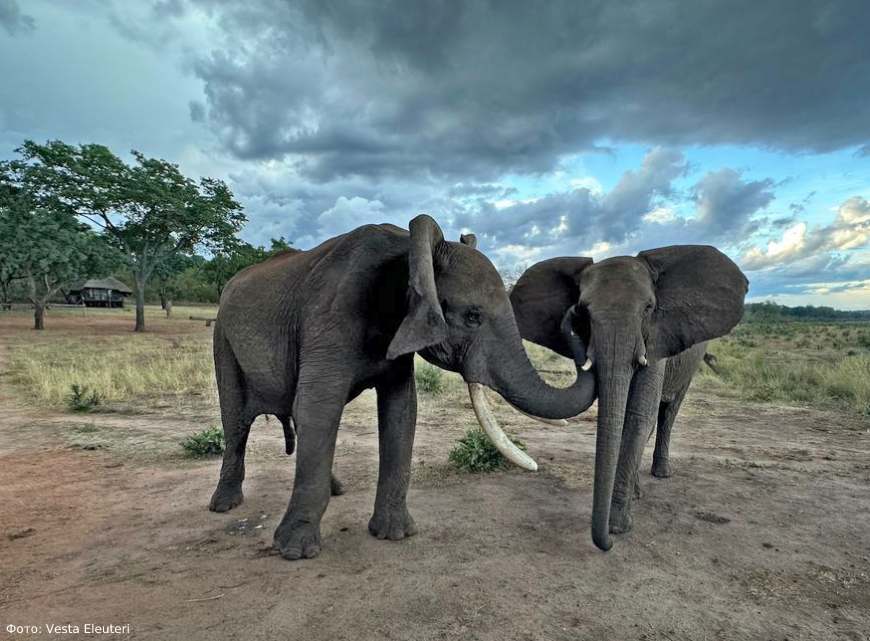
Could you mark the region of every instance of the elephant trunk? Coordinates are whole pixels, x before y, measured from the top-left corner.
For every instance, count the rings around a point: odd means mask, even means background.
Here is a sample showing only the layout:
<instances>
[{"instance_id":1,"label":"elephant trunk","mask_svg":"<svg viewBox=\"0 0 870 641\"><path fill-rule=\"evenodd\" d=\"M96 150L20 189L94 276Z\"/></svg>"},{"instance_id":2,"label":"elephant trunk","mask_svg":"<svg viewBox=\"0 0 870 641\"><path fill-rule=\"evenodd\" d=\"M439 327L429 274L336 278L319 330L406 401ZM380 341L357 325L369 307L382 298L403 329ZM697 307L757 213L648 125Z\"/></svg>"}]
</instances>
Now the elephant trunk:
<instances>
[{"instance_id":1,"label":"elephant trunk","mask_svg":"<svg viewBox=\"0 0 870 641\"><path fill-rule=\"evenodd\" d=\"M608 551L612 545L609 534L610 513L629 391L634 371L630 361L634 353L630 342L628 349L616 347L627 342L615 339L606 341L596 341L595 361L598 384L598 409L592 519L591 529L593 541L601 550Z\"/></svg>"},{"instance_id":2,"label":"elephant trunk","mask_svg":"<svg viewBox=\"0 0 870 641\"><path fill-rule=\"evenodd\" d=\"M582 343L576 341L571 344L575 352L576 380L572 386L565 388L553 387L542 380L528 358L516 325L511 317L510 322L504 324L498 338L490 343L485 353L486 369L477 374L469 371L462 373L468 384L473 408L481 426L501 453L510 461L525 469L536 470L537 464L509 440L499 426L489 407L481 384L491 387L516 409L532 417L552 424L557 420L573 417L585 411L595 399L595 378L592 372L580 371L579 366L586 358Z\"/></svg>"},{"instance_id":3,"label":"elephant trunk","mask_svg":"<svg viewBox=\"0 0 870 641\"><path fill-rule=\"evenodd\" d=\"M586 359L586 354L581 342L576 339L572 345L577 376L573 384L568 387L554 387L543 380L530 361L515 324L512 326L512 338L504 343L512 346L507 352L507 358L501 358L490 367L488 384L513 406L526 414L545 419L559 419L570 418L586 411L595 399L595 375L592 371L581 370L581 366Z\"/></svg>"}]
</instances>

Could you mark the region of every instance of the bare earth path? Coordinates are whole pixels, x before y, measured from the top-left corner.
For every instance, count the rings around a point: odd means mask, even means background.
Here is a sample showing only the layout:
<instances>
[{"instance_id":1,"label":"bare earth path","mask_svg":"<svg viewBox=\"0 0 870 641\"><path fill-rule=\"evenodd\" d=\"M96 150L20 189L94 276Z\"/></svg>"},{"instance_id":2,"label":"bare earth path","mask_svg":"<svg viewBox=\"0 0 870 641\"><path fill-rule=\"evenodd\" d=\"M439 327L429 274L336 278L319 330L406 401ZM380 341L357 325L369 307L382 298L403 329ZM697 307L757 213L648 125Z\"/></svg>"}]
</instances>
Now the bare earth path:
<instances>
[{"instance_id":1,"label":"bare earth path","mask_svg":"<svg viewBox=\"0 0 870 641\"><path fill-rule=\"evenodd\" d=\"M870 639L870 426L859 419L820 411L739 402L696 392L691 394L676 428L673 451L674 478L662 481L643 475L644 497L635 509L635 531L618 538L609 554L594 549L589 537L594 416L584 416L565 429L539 426L501 406L498 412L508 428L518 433L541 464L541 472L459 476L444 467L447 452L472 419L469 409L422 401L409 504L421 534L403 542L376 541L365 531L374 496L377 450L372 395L365 395L348 408L339 438L337 468L349 492L332 500L323 523L323 553L315 560L289 563L271 553L271 536L292 489L292 460L282 455L279 425L259 419L253 431L244 505L225 515L210 514L205 508L217 476L218 461L192 463L159 455L182 434L201 428L203 417L165 414L77 416L22 407L0 386L0 636L9 624L42 626L44 639L46 623L129 623L132 631L116 638L153 639L447 640L704 639Z\"/></svg>"}]
</instances>

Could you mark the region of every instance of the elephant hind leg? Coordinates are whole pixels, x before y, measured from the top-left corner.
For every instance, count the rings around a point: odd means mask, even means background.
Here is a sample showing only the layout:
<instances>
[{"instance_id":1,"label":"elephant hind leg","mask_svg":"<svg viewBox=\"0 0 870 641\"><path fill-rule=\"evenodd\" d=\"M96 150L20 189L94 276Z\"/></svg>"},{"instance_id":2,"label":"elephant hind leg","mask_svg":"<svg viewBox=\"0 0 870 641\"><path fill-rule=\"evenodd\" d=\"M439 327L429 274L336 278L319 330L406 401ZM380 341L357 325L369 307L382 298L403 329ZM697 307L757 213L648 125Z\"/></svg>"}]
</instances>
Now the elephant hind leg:
<instances>
[{"instance_id":1,"label":"elephant hind leg","mask_svg":"<svg viewBox=\"0 0 870 641\"><path fill-rule=\"evenodd\" d=\"M679 391L671 401L660 403L658 416L655 446L651 471L652 476L659 478L668 478L673 474L669 461L669 448L673 425L688 389L688 385Z\"/></svg>"},{"instance_id":2,"label":"elephant hind leg","mask_svg":"<svg viewBox=\"0 0 870 641\"><path fill-rule=\"evenodd\" d=\"M218 335L215 340L215 357L216 375L225 445L219 481L210 501L209 510L217 512L225 512L237 506L243 501L242 484L245 474L244 460L247 440L255 416L246 410L242 379L242 374L228 344Z\"/></svg>"},{"instance_id":3,"label":"elephant hind leg","mask_svg":"<svg viewBox=\"0 0 870 641\"><path fill-rule=\"evenodd\" d=\"M288 416L277 416L282 425L285 441L285 454L292 455L295 450L295 426L292 417ZM345 494L345 489L342 483L335 475L333 470L330 480L330 490L331 496L339 496Z\"/></svg>"}]
</instances>

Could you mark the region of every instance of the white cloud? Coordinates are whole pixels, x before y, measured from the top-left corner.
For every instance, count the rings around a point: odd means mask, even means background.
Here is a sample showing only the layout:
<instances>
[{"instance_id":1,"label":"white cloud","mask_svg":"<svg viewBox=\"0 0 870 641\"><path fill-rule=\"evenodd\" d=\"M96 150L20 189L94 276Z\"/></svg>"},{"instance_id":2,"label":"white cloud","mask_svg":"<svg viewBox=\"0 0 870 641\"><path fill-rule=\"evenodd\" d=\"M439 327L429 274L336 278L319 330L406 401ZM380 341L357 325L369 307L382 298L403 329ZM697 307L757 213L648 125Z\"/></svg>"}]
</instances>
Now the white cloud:
<instances>
[{"instance_id":1,"label":"white cloud","mask_svg":"<svg viewBox=\"0 0 870 641\"><path fill-rule=\"evenodd\" d=\"M670 207L658 207L643 216L642 220L647 223L666 224L676 220L676 216Z\"/></svg>"},{"instance_id":2,"label":"white cloud","mask_svg":"<svg viewBox=\"0 0 870 641\"><path fill-rule=\"evenodd\" d=\"M753 246L743 253L740 262L745 270L759 270L779 267L815 256L849 251L864 248L870 241L870 202L858 195L844 201L837 209L837 216L830 225L810 230L805 222L799 222L786 229L780 239L769 241L765 250Z\"/></svg>"}]
</instances>

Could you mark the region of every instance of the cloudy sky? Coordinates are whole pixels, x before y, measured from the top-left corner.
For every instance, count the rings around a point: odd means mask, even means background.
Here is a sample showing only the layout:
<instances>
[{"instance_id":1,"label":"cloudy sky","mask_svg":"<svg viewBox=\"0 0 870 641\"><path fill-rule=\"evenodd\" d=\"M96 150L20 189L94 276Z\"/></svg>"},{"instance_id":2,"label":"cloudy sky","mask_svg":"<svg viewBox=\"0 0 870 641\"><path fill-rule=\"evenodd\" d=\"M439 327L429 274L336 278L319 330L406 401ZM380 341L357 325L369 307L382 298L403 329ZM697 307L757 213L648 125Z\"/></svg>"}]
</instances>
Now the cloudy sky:
<instances>
[{"instance_id":1,"label":"cloudy sky","mask_svg":"<svg viewBox=\"0 0 870 641\"><path fill-rule=\"evenodd\" d=\"M179 163L186 173L226 178L250 216L244 238L259 244L282 234L303 249L366 222L391 222L404 226L419 211L431 213L454 240L465 229L477 233L481 248L506 272L556 255L589 255L597 259L675 243L713 243L737 260L751 279L751 299L870 309L870 4L865 0L691 0L500 2L329 0L165 0L142 2L115 0L0 0L0 157L10 157L24 139L104 143L120 154L135 149Z\"/></svg>"}]
</instances>

